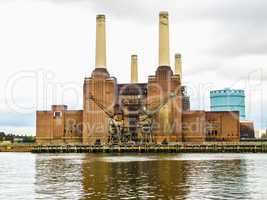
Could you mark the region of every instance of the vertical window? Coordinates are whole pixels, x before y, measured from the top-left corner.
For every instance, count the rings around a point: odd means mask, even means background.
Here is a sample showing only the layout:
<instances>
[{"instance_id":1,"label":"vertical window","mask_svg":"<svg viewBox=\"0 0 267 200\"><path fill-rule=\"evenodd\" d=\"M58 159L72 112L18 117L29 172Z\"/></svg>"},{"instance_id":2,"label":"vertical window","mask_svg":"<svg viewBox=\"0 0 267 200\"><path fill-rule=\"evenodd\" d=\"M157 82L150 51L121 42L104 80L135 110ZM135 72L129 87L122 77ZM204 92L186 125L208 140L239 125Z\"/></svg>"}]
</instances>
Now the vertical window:
<instances>
[{"instance_id":1,"label":"vertical window","mask_svg":"<svg viewBox=\"0 0 267 200\"><path fill-rule=\"evenodd\" d=\"M60 111L56 111L55 113L54 111L54 118L61 118L62 114Z\"/></svg>"}]
</instances>

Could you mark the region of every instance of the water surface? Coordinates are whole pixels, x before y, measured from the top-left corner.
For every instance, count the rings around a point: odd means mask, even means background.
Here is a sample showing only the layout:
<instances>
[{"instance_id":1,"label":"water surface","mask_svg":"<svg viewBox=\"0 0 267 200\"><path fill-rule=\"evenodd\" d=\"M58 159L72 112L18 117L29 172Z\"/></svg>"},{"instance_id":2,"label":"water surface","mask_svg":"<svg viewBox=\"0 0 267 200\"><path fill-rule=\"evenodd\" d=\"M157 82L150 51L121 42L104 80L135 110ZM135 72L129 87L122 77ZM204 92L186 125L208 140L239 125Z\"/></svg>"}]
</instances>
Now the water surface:
<instances>
[{"instance_id":1,"label":"water surface","mask_svg":"<svg viewBox=\"0 0 267 200\"><path fill-rule=\"evenodd\" d=\"M82 200L91 199L190 199L194 200L209 199L267 199L267 154L41 154L19 153L0 153L0 199L78 199Z\"/></svg>"}]
</instances>

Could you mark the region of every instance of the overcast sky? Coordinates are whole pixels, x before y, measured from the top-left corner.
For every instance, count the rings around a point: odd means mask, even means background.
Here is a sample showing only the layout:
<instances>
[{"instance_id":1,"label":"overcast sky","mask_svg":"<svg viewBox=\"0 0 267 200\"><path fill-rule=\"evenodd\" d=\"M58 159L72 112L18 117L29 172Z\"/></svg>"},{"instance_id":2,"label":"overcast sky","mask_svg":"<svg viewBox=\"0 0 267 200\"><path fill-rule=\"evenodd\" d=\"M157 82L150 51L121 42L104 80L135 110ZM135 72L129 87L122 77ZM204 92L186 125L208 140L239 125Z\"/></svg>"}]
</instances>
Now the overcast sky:
<instances>
[{"instance_id":1,"label":"overcast sky","mask_svg":"<svg viewBox=\"0 0 267 200\"><path fill-rule=\"evenodd\" d=\"M209 91L213 89L222 89L226 87L245 89L246 93L246 108L247 118L255 121L256 127L265 128L267 124L267 63L267 0L227 0L221 1L203 0L109 0L0 0L0 127L35 127L35 109L50 109L50 104L67 104L70 109L82 109L82 86L84 77L89 76L94 67L95 43L95 14L106 14L107 44L107 66L111 75L117 77L119 83L129 82L130 76L130 54L138 54L139 66L139 80L147 83L147 75L153 75L158 65L158 11L165 10L169 12L170 26L170 41L172 68L174 61L174 55L177 51L182 54L183 64L183 85L188 86L192 108L209 110Z\"/></svg>"}]
</instances>

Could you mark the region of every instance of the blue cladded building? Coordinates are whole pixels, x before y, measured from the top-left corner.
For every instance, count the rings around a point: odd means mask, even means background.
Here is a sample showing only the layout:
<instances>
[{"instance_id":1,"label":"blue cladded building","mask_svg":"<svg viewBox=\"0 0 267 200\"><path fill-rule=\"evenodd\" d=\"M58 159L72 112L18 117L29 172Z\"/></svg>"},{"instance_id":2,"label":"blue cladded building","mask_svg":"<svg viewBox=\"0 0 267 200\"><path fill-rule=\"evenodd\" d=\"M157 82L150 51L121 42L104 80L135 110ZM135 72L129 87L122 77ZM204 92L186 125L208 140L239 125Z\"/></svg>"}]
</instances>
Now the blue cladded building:
<instances>
[{"instance_id":1,"label":"blue cladded building","mask_svg":"<svg viewBox=\"0 0 267 200\"><path fill-rule=\"evenodd\" d=\"M210 107L211 111L239 111L241 121L242 120L244 120L246 116L245 113L245 94L244 90L238 90L227 88L226 88L222 90L215 90L210 92Z\"/></svg>"}]
</instances>

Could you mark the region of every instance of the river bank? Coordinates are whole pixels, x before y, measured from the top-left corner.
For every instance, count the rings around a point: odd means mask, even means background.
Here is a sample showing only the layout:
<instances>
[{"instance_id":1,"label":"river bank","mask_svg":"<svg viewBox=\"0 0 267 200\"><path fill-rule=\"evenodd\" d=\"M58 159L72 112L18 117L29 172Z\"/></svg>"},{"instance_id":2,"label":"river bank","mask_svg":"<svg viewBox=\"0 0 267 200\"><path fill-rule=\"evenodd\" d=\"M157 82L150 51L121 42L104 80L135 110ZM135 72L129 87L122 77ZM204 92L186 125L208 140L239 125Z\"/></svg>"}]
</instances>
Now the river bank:
<instances>
[{"instance_id":1,"label":"river bank","mask_svg":"<svg viewBox=\"0 0 267 200\"><path fill-rule=\"evenodd\" d=\"M10 144L6 145L0 145L0 153L3 152L32 152L34 148L35 145L33 144Z\"/></svg>"},{"instance_id":2,"label":"river bank","mask_svg":"<svg viewBox=\"0 0 267 200\"><path fill-rule=\"evenodd\" d=\"M157 145L153 144L149 145L107 145L103 146L85 145L47 145L25 144L18 144L4 145L0 146L0 152L21 152L44 153L131 153L129 152L138 153L267 153L267 141L263 142L248 142L230 143L222 142L212 143L212 142L197 144L187 143L183 143L168 145Z\"/></svg>"},{"instance_id":3,"label":"river bank","mask_svg":"<svg viewBox=\"0 0 267 200\"><path fill-rule=\"evenodd\" d=\"M267 153L267 142L249 142L231 143L227 143L221 142L223 143L209 143L195 144L183 143L179 144L167 145L133 145L99 146L81 145L50 145L44 146L42 145L38 146L34 146L32 152L35 153L132 153L130 152L137 153Z\"/></svg>"}]
</instances>

